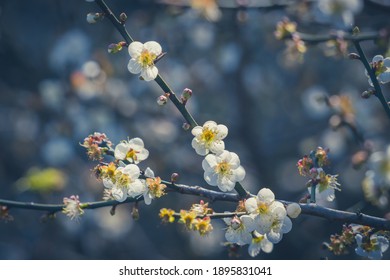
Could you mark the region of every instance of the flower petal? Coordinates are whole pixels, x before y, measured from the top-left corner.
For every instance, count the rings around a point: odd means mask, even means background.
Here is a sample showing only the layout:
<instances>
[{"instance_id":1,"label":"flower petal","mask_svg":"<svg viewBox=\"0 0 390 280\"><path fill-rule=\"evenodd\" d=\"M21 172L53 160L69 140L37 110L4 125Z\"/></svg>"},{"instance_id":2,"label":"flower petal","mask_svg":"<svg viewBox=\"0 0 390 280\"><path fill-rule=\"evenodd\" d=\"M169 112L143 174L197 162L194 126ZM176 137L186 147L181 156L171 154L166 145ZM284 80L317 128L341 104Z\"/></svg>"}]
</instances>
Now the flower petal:
<instances>
[{"instance_id":1,"label":"flower petal","mask_svg":"<svg viewBox=\"0 0 390 280\"><path fill-rule=\"evenodd\" d=\"M135 58L139 57L144 47L144 46L141 42L135 41L131 43L128 48L129 55L133 58Z\"/></svg>"},{"instance_id":2,"label":"flower petal","mask_svg":"<svg viewBox=\"0 0 390 280\"><path fill-rule=\"evenodd\" d=\"M257 196L259 200L268 204L273 202L275 200L275 196L273 192L268 188L263 188L258 192Z\"/></svg>"},{"instance_id":3,"label":"flower petal","mask_svg":"<svg viewBox=\"0 0 390 280\"><path fill-rule=\"evenodd\" d=\"M245 208L247 212L252 213L257 213L258 209L257 200L255 197L252 197L248 199L245 202Z\"/></svg>"},{"instance_id":4,"label":"flower petal","mask_svg":"<svg viewBox=\"0 0 390 280\"><path fill-rule=\"evenodd\" d=\"M375 55L372 60L372 62L374 62L383 61L384 59L385 58L381 55Z\"/></svg>"},{"instance_id":5,"label":"flower petal","mask_svg":"<svg viewBox=\"0 0 390 280\"><path fill-rule=\"evenodd\" d=\"M128 66L128 71L133 74L138 74L142 71L142 67L136 60L132 58L129 62L127 68Z\"/></svg>"},{"instance_id":6,"label":"flower petal","mask_svg":"<svg viewBox=\"0 0 390 280\"><path fill-rule=\"evenodd\" d=\"M151 81L155 79L157 77L158 73L158 69L153 64L152 66L145 68L144 67L141 71L141 75L145 81Z\"/></svg>"},{"instance_id":7,"label":"flower petal","mask_svg":"<svg viewBox=\"0 0 390 280\"><path fill-rule=\"evenodd\" d=\"M160 44L155 41L149 41L143 44L144 48L148 50L151 53L156 55L157 56L161 54L162 52L162 48Z\"/></svg>"}]
</instances>

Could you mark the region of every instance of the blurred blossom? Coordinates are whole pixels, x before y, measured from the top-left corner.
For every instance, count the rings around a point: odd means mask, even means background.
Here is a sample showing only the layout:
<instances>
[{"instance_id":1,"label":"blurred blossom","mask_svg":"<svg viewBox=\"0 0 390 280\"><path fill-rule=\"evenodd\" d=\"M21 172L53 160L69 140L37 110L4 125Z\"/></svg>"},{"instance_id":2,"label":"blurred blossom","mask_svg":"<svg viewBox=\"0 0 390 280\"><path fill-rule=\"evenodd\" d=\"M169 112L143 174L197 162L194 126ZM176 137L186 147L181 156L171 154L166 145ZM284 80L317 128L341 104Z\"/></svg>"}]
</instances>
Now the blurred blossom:
<instances>
[{"instance_id":1,"label":"blurred blossom","mask_svg":"<svg viewBox=\"0 0 390 280\"><path fill-rule=\"evenodd\" d=\"M189 31L190 33L191 39L194 45L200 49L209 49L214 44L215 38L215 26L210 23L198 23Z\"/></svg>"},{"instance_id":2,"label":"blurred blossom","mask_svg":"<svg viewBox=\"0 0 390 280\"><path fill-rule=\"evenodd\" d=\"M255 97L255 96L259 97L259 94L264 91L262 89L265 83L264 82L265 80L262 67L257 63L252 63L245 66L242 72L242 76L241 78L245 88L251 95Z\"/></svg>"},{"instance_id":3,"label":"blurred blossom","mask_svg":"<svg viewBox=\"0 0 390 280\"><path fill-rule=\"evenodd\" d=\"M220 83L222 78L219 72L215 67L216 66L210 63L209 62L209 61L202 59L201 59L194 62L191 67L191 72L193 72L196 78L197 78L207 84L207 87L212 88L218 86ZM190 104L192 103L191 101Z\"/></svg>"},{"instance_id":4,"label":"blurred blossom","mask_svg":"<svg viewBox=\"0 0 390 280\"><path fill-rule=\"evenodd\" d=\"M110 213L110 209L105 207L106 208L102 208L96 209L90 213L87 213L93 215L93 218L100 229L100 231L105 238L112 239L116 240L129 234L130 231L133 227L133 222L130 216L131 214L126 207L117 207L114 215L112 216Z\"/></svg>"},{"instance_id":5,"label":"blurred blossom","mask_svg":"<svg viewBox=\"0 0 390 280\"><path fill-rule=\"evenodd\" d=\"M231 73L236 71L239 66L241 60L242 52L241 48L236 44L236 43L232 42L230 43L226 43L228 44L222 46L219 55L218 63L219 63L222 69L225 73Z\"/></svg>"},{"instance_id":6,"label":"blurred blossom","mask_svg":"<svg viewBox=\"0 0 390 280\"><path fill-rule=\"evenodd\" d=\"M13 126L15 134L15 138L19 140L26 141L32 141L38 137L39 130L40 126L39 124L39 120L37 116L34 112L28 111L22 111L24 112L19 112L13 116Z\"/></svg>"},{"instance_id":7,"label":"blurred blossom","mask_svg":"<svg viewBox=\"0 0 390 280\"><path fill-rule=\"evenodd\" d=\"M117 98L116 106L120 114L124 115L123 116L128 118L132 116L136 113L138 109L138 105L136 101L132 98L127 97Z\"/></svg>"},{"instance_id":8,"label":"blurred blossom","mask_svg":"<svg viewBox=\"0 0 390 280\"><path fill-rule=\"evenodd\" d=\"M87 78L91 78L92 79L97 78L101 71L101 69L98 63L94 61L88 61L82 65L82 72Z\"/></svg>"},{"instance_id":9,"label":"blurred blossom","mask_svg":"<svg viewBox=\"0 0 390 280\"><path fill-rule=\"evenodd\" d=\"M170 121L162 119L152 119L142 123L136 124L138 130L142 135L142 137L150 141L154 141L165 144L171 143L177 139L179 132L178 127Z\"/></svg>"},{"instance_id":10,"label":"blurred blossom","mask_svg":"<svg viewBox=\"0 0 390 280\"><path fill-rule=\"evenodd\" d=\"M42 145L41 154L44 159L48 165L57 166L63 165L68 163L72 158L74 154L74 148L73 143L68 139L64 137L54 137L46 143Z\"/></svg>"},{"instance_id":11,"label":"blurred blossom","mask_svg":"<svg viewBox=\"0 0 390 280\"><path fill-rule=\"evenodd\" d=\"M354 23L354 15L358 13L362 10L363 6L363 0L318 0L315 12L316 19L320 22L325 23L330 23L340 28L345 27L351 27Z\"/></svg>"},{"instance_id":12,"label":"blurred blossom","mask_svg":"<svg viewBox=\"0 0 390 280\"><path fill-rule=\"evenodd\" d=\"M82 63L86 61L90 54L90 42L88 38L81 30L74 29L67 32L58 39L53 48L49 56L49 62L50 66L54 71L58 71L60 73L66 73L70 69L74 69L80 67Z\"/></svg>"},{"instance_id":13,"label":"blurred blossom","mask_svg":"<svg viewBox=\"0 0 390 280\"><path fill-rule=\"evenodd\" d=\"M220 11L217 3L216 0L191 0L190 3L192 8L198 11L204 17L208 20L212 21L216 21L220 19L221 15L221 11Z\"/></svg>"},{"instance_id":14,"label":"blurred blossom","mask_svg":"<svg viewBox=\"0 0 390 280\"><path fill-rule=\"evenodd\" d=\"M329 115L330 111L329 107L326 102L326 99L328 95L324 88L316 86L314 86L309 88L301 95L302 103L307 114L314 119L321 119L326 116Z\"/></svg>"},{"instance_id":15,"label":"blurred blossom","mask_svg":"<svg viewBox=\"0 0 390 280\"><path fill-rule=\"evenodd\" d=\"M332 155L332 157L337 158L345 154L347 147L343 134L338 131L328 129L327 128L322 135L321 140L320 142L322 146L326 147L331 151Z\"/></svg>"},{"instance_id":16,"label":"blurred blossom","mask_svg":"<svg viewBox=\"0 0 390 280\"><path fill-rule=\"evenodd\" d=\"M51 109L59 110L63 108L64 103L65 91L65 85L63 84L58 80L48 79L44 79L46 80L41 81L38 86L42 101L45 106Z\"/></svg>"}]
</instances>

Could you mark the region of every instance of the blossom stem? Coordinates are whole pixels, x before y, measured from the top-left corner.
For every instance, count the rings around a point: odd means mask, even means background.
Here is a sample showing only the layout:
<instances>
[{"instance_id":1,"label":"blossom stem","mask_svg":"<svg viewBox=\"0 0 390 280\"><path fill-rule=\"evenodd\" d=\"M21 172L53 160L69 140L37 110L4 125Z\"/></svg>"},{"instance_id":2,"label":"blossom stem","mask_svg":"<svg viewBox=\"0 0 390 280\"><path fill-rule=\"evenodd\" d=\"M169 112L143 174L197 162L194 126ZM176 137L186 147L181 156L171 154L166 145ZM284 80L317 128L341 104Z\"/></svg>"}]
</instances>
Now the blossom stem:
<instances>
[{"instance_id":1,"label":"blossom stem","mask_svg":"<svg viewBox=\"0 0 390 280\"><path fill-rule=\"evenodd\" d=\"M388 117L390 118L390 107L383 94L380 86L375 74L368 61L362 48L361 48L359 40L353 40L354 45L360 57L360 60L363 64L373 84L375 91L374 95L379 99Z\"/></svg>"},{"instance_id":2,"label":"blossom stem","mask_svg":"<svg viewBox=\"0 0 390 280\"><path fill-rule=\"evenodd\" d=\"M216 219L227 218L237 216L241 216L247 214L246 212L232 212L226 213L227 212L223 213L216 213L201 215L196 216L199 218L209 217L212 219ZM180 213L175 212L173 215L174 216L179 218L181 217Z\"/></svg>"},{"instance_id":3,"label":"blossom stem","mask_svg":"<svg viewBox=\"0 0 390 280\"><path fill-rule=\"evenodd\" d=\"M157 75L155 81L165 93L169 93L169 97L172 102L182 115L188 124L190 124L192 128L198 125L192 116L188 111L185 106L185 105L181 103L174 92L169 86L163 79L161 75ZM128 45L135 40L130 36L127 30L124 23L119 20L103 0L95 0L96 4L98 5L105 15L119 32L122 36L126 42Z\"/></svg>"},{"instance_id":4,"label":"blossom stem","mask_svg":"<svg viewBox=\"0 0 390 280\"><path fill-rule=\"evenodd\" d=\"M314 183L312 183L311 190L310 202L312 203L316 203L316 184Z\"/></svg>"}]
</instances>

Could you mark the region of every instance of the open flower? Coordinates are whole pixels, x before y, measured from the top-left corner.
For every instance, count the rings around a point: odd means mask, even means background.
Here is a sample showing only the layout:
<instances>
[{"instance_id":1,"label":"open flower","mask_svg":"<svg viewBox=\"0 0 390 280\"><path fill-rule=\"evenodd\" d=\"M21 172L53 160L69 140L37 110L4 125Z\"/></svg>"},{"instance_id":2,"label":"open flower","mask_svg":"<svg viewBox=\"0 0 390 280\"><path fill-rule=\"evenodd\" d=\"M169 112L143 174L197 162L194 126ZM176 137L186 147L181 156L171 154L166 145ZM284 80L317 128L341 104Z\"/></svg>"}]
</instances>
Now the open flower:
<instances>
[{"instance_id":1,"label":"open flower","mask_svg":"<svg viewBox=\"0 0 390 280\"><path fill-rule=\"evenodd\" d=\"M273 248L273 243L272 243L268 240L266 235L262 235L258 233L255 230L254 235L254 237L253 237L251 242L248 248L248 252L251 257L255 257L256 256L262 251L266 252L264 253L268 253L272 252Z\"/></svg>"},{"instance_id":2,"label":"open flower","mask_svg":"<svg viewBox=\"0 0 390 280\"><path fill-rule=\"evenodd\" d=\"M278 226L283 224L284 218L288 215L284 206L281 202L275 200L275 196L271 190L267 188L262 188L258 193L256 197L251 197L245 201L245 208L248 213L254 215L254 218L256 226L256 231L262 234L266 234L270 233L273 228L276 233L280 231Z\"/></svg>"},{"instance_id":3,"label":"open flower","mask_svg":"<svg viewBox=\"0 0 390 280\"><path fill-rule=\"evenodd\" d=\"M318 168L317 171L317 179L318 183L317 183L315 191L316 199L318 200L325 199L325 200L330 202L334 200L335 198L335 190L340 190L339 185L340 187L340 183L338 183L337 178L338 175L334 175L326 174L323 170L322 168ZM311 193L311 187L308 188L309 193Z\"/></svg>"},{"instance_id":4,"label":"open flower","mask_svg":"<svg viewBox=\"0 0 390 280\"><path fill-rule=\"evenodd\" d=\"M123 202L129 196L134 198L139 196L144 193L146 188L144 184L138 178L140 174L140 170L138 166L134 164L130 164L123 167L118 167L115 171L113 177L103 178L103 183L106 188L111 190L111 195L116 201Z\"/></svg>"},{"instance_id":5,"label":"open flower","mask_svg":"<svg viewBox=\"0 0 390 280\"><path fill-rule=\"evenodd\" d=\"M148 150L144 148L144 143L142 139L138 138L134 138L132 139L127 141L123 141L116 146L115 148L114 155L116 159L123 160L127 160L131 163L133 163L137 164L142 161L146 159L149 155L149 151Z\"/></svg>"},{"instance_id":6,"label":"open flower","mask_svg":"<svg viewBox=\"0 0 390 280\"><path fill-rule=\"evenodd\" d=\"M204 178L209 185L214 186L218 186L218 188L224 192L230 191L234 189L236 182L239 182L243 180L245 176L245 172L244 168L240 165L240 161L238 155L232 152L225 150L221 154L217 155L210 154L206 156L202 163L202 166L204 170Z\"/></svg>"},{"instance_id":7,"label":"open flower","mask_svg":"<svg viewBox=\"0 0 390 280\"><path fill-rule=\"evenodd\" d=\"M131 58L128 64L128 69L131 73L136 74L141 73L141 77L146 81L150 81L155 79L158 74L158 70L154 63L155 59L162 53L162 49L159 43L152 41L147 42L143 44L140 42L135 41L130 44L128 48L129 53Z\"/></svg>"},{"instance_id":8,"label":"open flower","mask_svg":"<svg viewBox=\"0 0 390 280\"><path fill-rule=\"evenodd\" d=\"M389 245L389 241L386 237L375 234L371 235L369 239L368 240L364 240L363 236L360 234L356 234L355 239L358 247L355 250L356 253L361 256L366 257L370 259L381 259L382 257L383 252L384 252L388 249Z\"/></svg>"},{"instance_id":9,"label":"open flower","mask_svg":"<svg viewBox=\"0 0 390 280\"><path fill-rule=\"evenodd\" d=\"M228 128L224 125L218 124L213 121L208 121L202 126L204 127L198 126L194 127L191 132L195 136L192 141L192 146L195 150L198 155L204 156L211 152L217 154L221 153L225 148L224 142L221 140L226 137L228 133Z\"/></svg>"},{"instance_id":10,"label":"open flower","mask_svg":"<svg viewBox=\"0 0 390 280\"><path fill-rule=\"evenodd\" d=\"M159 198L165 194L164 189L165 191L166 185L161 183L161 178L159 177L155 177L154 172L148 167L145 171L146 180L143 180L146 186L145 191L143 195L144 197L144 201L146 205L150 205L152 200L152 199Z\"/></svg>"},{"instance_id":11,"label":"open flower","mask_svg":"<svg viewBox=\"0 0 390 280\"><path fill-rule=\"evenodd\" d=\"M69 197L71 198L64 197L63 202L65 206L62 211L65 215L66 214L72 221L73 219L78 220L79 218L84 212L80 205L79 196L77 195L73 195Z\"/></svg>"},{"instance_id":12,"label":"open flower","mask_svg":"<svg viewBox=\"0 0 390 280\"><path fill-rule=\"evenodd\" d=\"M378 55L374 56L371 63L370 64L377 78L378 82L379 82L383 84L390 82L390 57L385 58L381 55ZM367 70L365 70L365 73L368 79L369 85L373 86L372 80L371 79L368 74Z\"/></svg>"},{"instance_id":13,"label":"open flower","mask_svg":"<svg viewBox=\"0 0 390 280\"><path fill-rule=\"evenodd\" d=\"M225 218L223 219L228 226L225 235L226 240L233 243L240 245L250 244L252 240L252 236L251 232L255 230L255 224L253 218L248 215L244 215L240 217L236 216L232 218Z\"/></svg>"},{"instance_id":14,"label":"open flower","mask_svg":"<svg viewBox=\"0 0 390 280\"><path fill-rule=\"evenodd\" d=\"M211 232L213 229L210 217L205 217L203 218L198 218L194 220L193 227L194 230L198 231L201 236L204 236Z\"/></svg>"}]
</instances>

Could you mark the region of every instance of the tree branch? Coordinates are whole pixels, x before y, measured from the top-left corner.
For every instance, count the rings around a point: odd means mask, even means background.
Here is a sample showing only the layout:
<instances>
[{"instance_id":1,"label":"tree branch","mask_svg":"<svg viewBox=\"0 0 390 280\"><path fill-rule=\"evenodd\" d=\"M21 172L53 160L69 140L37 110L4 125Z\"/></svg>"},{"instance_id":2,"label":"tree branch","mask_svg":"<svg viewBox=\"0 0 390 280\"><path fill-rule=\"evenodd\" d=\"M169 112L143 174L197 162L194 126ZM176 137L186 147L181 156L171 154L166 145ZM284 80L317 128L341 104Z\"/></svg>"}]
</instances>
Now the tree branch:
<instances>
[{"instance_id":1,"label":"tree branch","mask_svg":"<svg viewBox=\"0 0 390 280\"><path fill-rule=\"evenodd\" d=\"M316 204L311 203L309 204L300 204L302 210L302 214L324 218L330 221L337 221L345 223L354 223L369 226L381 230L390 230L390 221L385 219L360 213L356 213L338 210L320 206ZM218 201L239 202L240 196L235 193L227 193L211 190L198 186L189 186L181 184L176 184L166 181L161 182L165 184L172 190L179 193L208 198L212 201ZM60 212L66 206L63 204L40 204L32 202L22 202L0 199L0 205L10 208L20 208L24 209L46 211L50 213ZM143 201L143 196L136 198L128 198L122 202L118 202L114 200L107 201L89 202L81 203L81 208L86 209L94 209L139 201ZM279 201L287 205L293 203L293 202L281 200ZM218 216L220 218L226 216Z\"/></svg>"}]
</instances>

